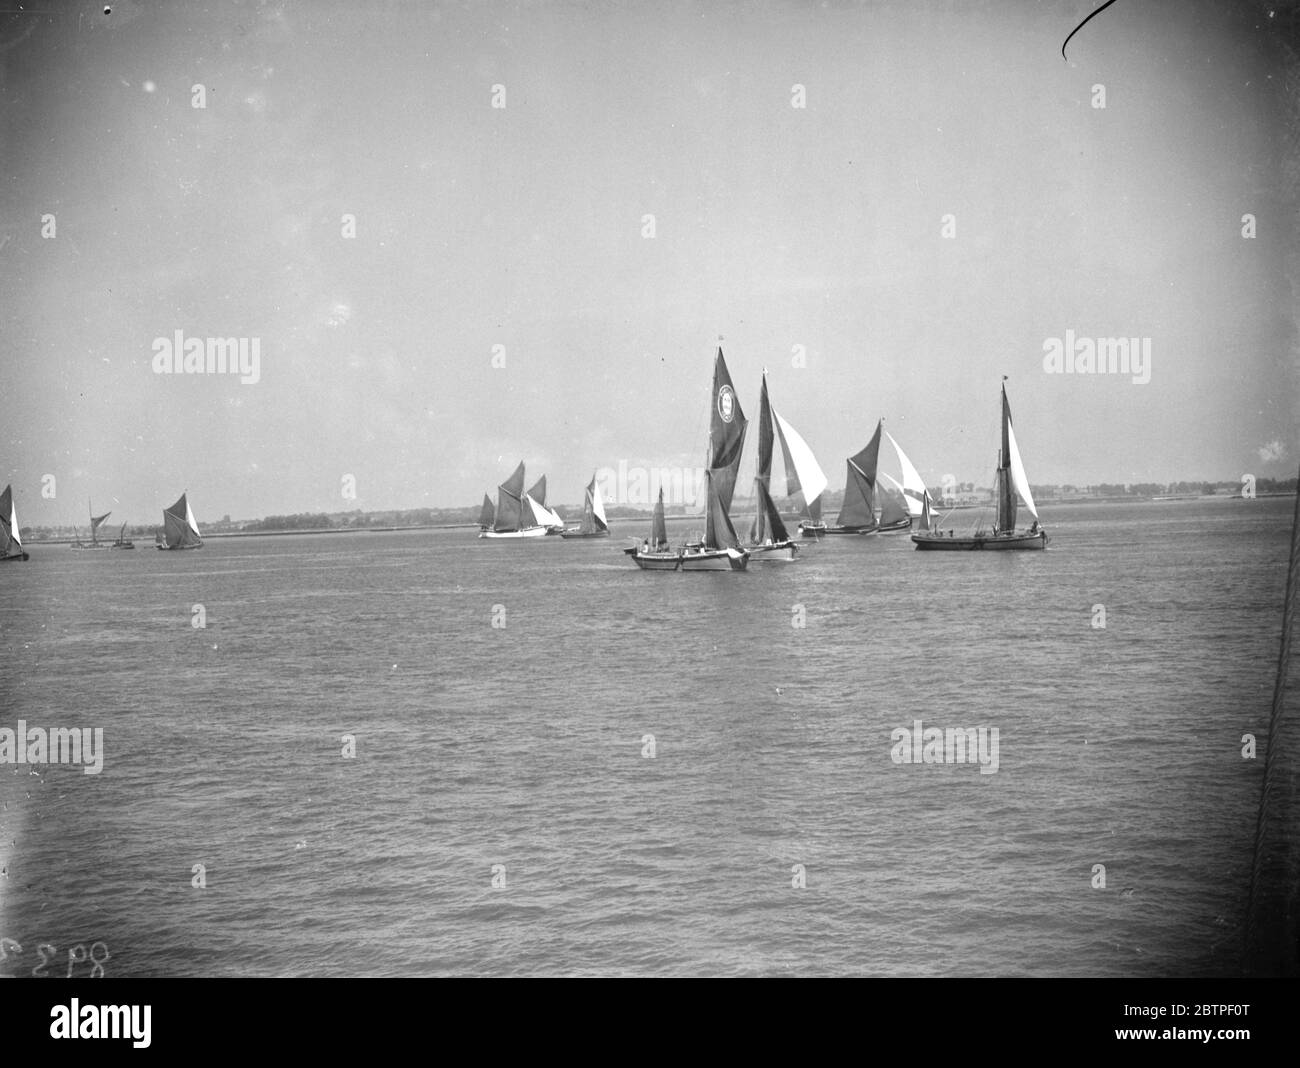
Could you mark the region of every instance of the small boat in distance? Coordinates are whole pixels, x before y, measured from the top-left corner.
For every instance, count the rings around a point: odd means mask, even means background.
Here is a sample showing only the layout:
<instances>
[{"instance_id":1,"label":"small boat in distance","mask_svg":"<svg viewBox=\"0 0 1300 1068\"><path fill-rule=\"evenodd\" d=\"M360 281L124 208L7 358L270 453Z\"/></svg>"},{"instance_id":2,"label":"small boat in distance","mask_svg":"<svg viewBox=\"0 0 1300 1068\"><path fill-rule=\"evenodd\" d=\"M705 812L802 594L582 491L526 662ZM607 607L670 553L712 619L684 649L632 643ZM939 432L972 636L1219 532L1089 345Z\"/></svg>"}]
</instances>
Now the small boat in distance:
<instances>
[{"instance_id":1,"label":"small boat in distance","mask_svg":"<svg viewBox=\"0 0 1300 1068\"><path fill-rule=\"evenodd\" d=\"M494 523L495 515L495 509L489 496L485 493L479 519L479 524L480 532L491 529Z\"/></svg>"},{"instance_id":2,"label":"small boat in distance","mask_svg":"<svg viewBox=\"0 0 1300 1068\"><path fill-rule=\"evenodd\" d=\"M1001 394L1001 413L1002 429L995 488L997 504L996 525L990 534L981 528L971 535L955 536L951 530L946 537L942 531L929 531L913 534L912 539L918 550L960 551L983 550L1043 550L1047 543L1047 536L1039 520L1013 431L1009 405L1003 384ZM1017 493L1036 520L1029 529L1019 531L1015 529L1017 513Z\"/></svg>"},{"instance_id":3,"label":"small boat in distance","mask_svg":"<svg viewBox=\"0 0 1300 1068\"><path fill-rule=\"evenodd\" d=\"M203 546L202 538L187 500L187 494L183 492L181 498L163 512L164 525L162 529L156 533L156 548L163 550L174 550L197 549Z\"/></svg>"},{"instance_id":4,"label":"small boat in distance","mask_svg":"<svg viewBox=\"0 0 1300 1068\"><path fill-rule=\"evenodd\" d=\"M658 499L652 514L652 528L650 538L640 546L634 545L623 550L642 570L662 570L675 571L680 567L682 551L672 549L668 542L664 511L663 490L660 486Z\"/></svg>"},{"instance_id":5,"label":"small boat in distance","mask_svg":"<svg viewBox=\"0 0 1300 1068\"><path fill-rule=\"evenodd\" d=\"M7 484L0 496L0 562L29 561L29 555L24 549L21 542L19 526L16 515L11 486Z\"/></svg>"},{"instance_id":6,"label":"small boat in distance","mask_svg":"<svg viewBox=\"0 0 1300 1068\"><path fill-rule=\"evenodd\" d=\"M537 521L529 496L524 493L525 466L522 460L508 480L498 486L498 502L491 528L481 529L477 537L495 539L513 539L545 536L548 528Z\"/></svg>"},{"instance_id":7,"label":"small boat in distance","mask_svg":"<svg viewBox=\"0 0 1300 1068\"><path fill-rule=\"evenodd\" d=\"M608 537L610 533L595 474L586 488L585 493L583 517L580 525L561 531L562 538L585 538Z\"/></svg>"},{"instance_id":8,"label":"small boat in distance","mask_svg":"<svg viewBox=\"0 0 1300 1068\"><path fill-rule=\"evenodd\" d=\"M107 543L99 543L97 539L97 531L100 525L111 515L111 511L98 517L93 516L93 506L88 500L88 510L90 521L91 542L83 542L77 535L74 541L70 544L70 548L83 550L102 549L110 548ZM76 530L74 526L74 536Z\"/></svg>"},{"instance_id":9,"label":"small boat in distance","mask_svg":"<svg viewBox=\"0 0 1300 1068\"><path fill-rule=\"evenodd\" d=\"M119 550L133 550L135 547L133 541L124 538L124 534L126 523L124 522L119 532L118 539L109 548Z\"/></svg>"}]
</instances>

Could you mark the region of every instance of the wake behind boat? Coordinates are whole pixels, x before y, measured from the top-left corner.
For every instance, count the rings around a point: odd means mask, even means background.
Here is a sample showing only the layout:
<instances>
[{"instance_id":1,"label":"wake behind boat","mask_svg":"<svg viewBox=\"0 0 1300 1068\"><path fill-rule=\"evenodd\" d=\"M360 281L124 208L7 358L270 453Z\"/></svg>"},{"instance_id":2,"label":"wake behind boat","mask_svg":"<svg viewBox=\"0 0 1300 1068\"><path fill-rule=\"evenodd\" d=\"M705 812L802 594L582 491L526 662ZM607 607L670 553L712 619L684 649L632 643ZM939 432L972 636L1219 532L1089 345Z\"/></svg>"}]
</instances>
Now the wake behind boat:
<instances>
[{"instance_id":1,"label":"wake behind boat","mask_svg":"<svg viewBox=\"0 0 1300 1068\"><path fill-rule=\"evenodd\" d=\"M7 484L0 498L0 562L24 562L29 560L29 555L22 546L11 486Z\"/></svg>"},{"instance_id":2,"label":"wake behind boat","mask_svg":"<svg viewBox=\"0 0 1300 1068\"><path fill-rule=\"evenodd\" d=\"M1040 524L1014 434L1006 392L1003 384L1001 395L1002 434L996 473L997 517L992 533L978 528L974 534L957 536L950 530L946 537L942 531L929 531L911 535L918 550L961 551L990 550L1043 550L1047 543L1047 534ZM1029 529L1017 531L1015 527L1017 513L1017 493L1036 520Z\"/></svg>"}]
</instances>

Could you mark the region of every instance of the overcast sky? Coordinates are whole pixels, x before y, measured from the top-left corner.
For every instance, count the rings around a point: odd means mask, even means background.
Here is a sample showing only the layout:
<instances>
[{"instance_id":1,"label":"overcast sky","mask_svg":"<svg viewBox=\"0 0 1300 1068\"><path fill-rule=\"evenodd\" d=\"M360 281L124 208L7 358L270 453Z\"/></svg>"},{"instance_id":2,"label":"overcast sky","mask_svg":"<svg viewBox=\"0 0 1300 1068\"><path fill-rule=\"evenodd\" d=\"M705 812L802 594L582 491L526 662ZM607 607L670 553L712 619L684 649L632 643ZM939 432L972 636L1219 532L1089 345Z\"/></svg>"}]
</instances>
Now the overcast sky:
<instances>
[{"instance_id":1,"label":"overcast sky","mask_svg":"<svg viewBox=\"0 0 1300 1068\"><path fill-rule=\"evenodd\" d=\"M1033 483L1293 476L1300 453L1294 280L1295 138L1267 8L1248 2L1120 0L1060 46L1096 3L328 3L159 3L63 4L59 15L0 13L0 479L14 483L23 524L83 522L87 496L116 518L148 523L185 488L198 517L473 504L524 459L530 479L547 473L552 502L577 502L596 467L700 465L704 456L713 352L721 341L746 414L756 418L762 368L776 409L807 439L835 487L881 417L932 486L946 475L990 485L997 452L998 387L1005 373L1024 464ZM154 373L155 339L188 336L259 339L260 378ZM1070 331L1078 338L1150 338L1151 376L1047 374L1043 345ZM57 497L41 498L45 474L56 476Z\"/></svg>"}]
</instances>

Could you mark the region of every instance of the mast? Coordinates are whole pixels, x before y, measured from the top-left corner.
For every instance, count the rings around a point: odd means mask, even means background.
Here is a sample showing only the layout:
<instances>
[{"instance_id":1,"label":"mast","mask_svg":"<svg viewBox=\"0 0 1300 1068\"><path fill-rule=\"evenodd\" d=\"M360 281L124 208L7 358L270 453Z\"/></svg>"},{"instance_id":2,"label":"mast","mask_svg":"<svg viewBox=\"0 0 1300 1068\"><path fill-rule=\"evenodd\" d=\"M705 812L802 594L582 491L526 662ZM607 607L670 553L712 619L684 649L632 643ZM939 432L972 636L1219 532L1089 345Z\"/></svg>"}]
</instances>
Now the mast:
<instances>
[{"instance_id":1,"label":"mast","mask_svg":"<svg viewBox=\"0 0 1300 1068\"><path fill-rule=\"evenodd\" d=\"M770 482L774 440L773 420L764 368L760 398L760 411L758 437L758 452L755 487L757 510L750 532L750 542L760 545L768 535L768 510L763 502L770 501ZM774 530L772 534L774 540L778 540Z\"/></svg>"},{"instance_id":2,"label":"mast","mask_svg":"<svg viewBox=\"0 0 1300 1068\"><path fill-rule=\"evenodd\" d=\"M1016 491L1011 475L1011 420L1008 401L1005 391L1005 382L1007 376L1003 376L1003 384L1001 388L1001 447L999 453L995 487L997 495L997 513L995 533L1009 533L1015 530L1017 507Z\"/></svg>"}]
</instances>

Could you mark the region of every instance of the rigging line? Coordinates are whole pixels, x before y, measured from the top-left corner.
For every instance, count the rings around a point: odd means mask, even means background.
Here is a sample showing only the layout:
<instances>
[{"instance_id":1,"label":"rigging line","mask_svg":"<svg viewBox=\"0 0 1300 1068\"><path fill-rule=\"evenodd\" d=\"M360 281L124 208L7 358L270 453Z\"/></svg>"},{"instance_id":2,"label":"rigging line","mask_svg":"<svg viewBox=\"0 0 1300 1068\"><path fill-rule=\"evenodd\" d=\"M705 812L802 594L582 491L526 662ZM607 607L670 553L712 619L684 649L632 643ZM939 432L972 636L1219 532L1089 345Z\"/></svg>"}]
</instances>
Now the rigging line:
<instances>
[{"instance_id":1,"label":"rigging line","mask_svg":"<svg viewBox=\"0 0 1300 1068\"><path fill-rule=\"evenodd\" d=\"M1067 37L1062 46L1062 51L1063 59L1067 59L1066 54L1066 47L1074 35L1093 18L1100 13L1113 4L1116 0L1108 0L1086 17Z\"/></svg>"},{"instance_id":2,"label":"rigging line","mask_svg":"<svg viewBox=\"0 0 1300 1068\"><path fill-rule=\"evenodd\" d=\"M1248 971L1252 956L1257 950L1257 926L1260 909L1261 886L1264 863L1265 843L1280 745L1278 730L1283 708L1291 650L1291 642L1298 591L1300 587L1300 483L1298 483L1291 538L1278 666L1265 750L1264 771L1257 819L1249 896L1245 951ZM1284 969L1296 967L1294 957Z\"/></svg>"}]
</instances>

